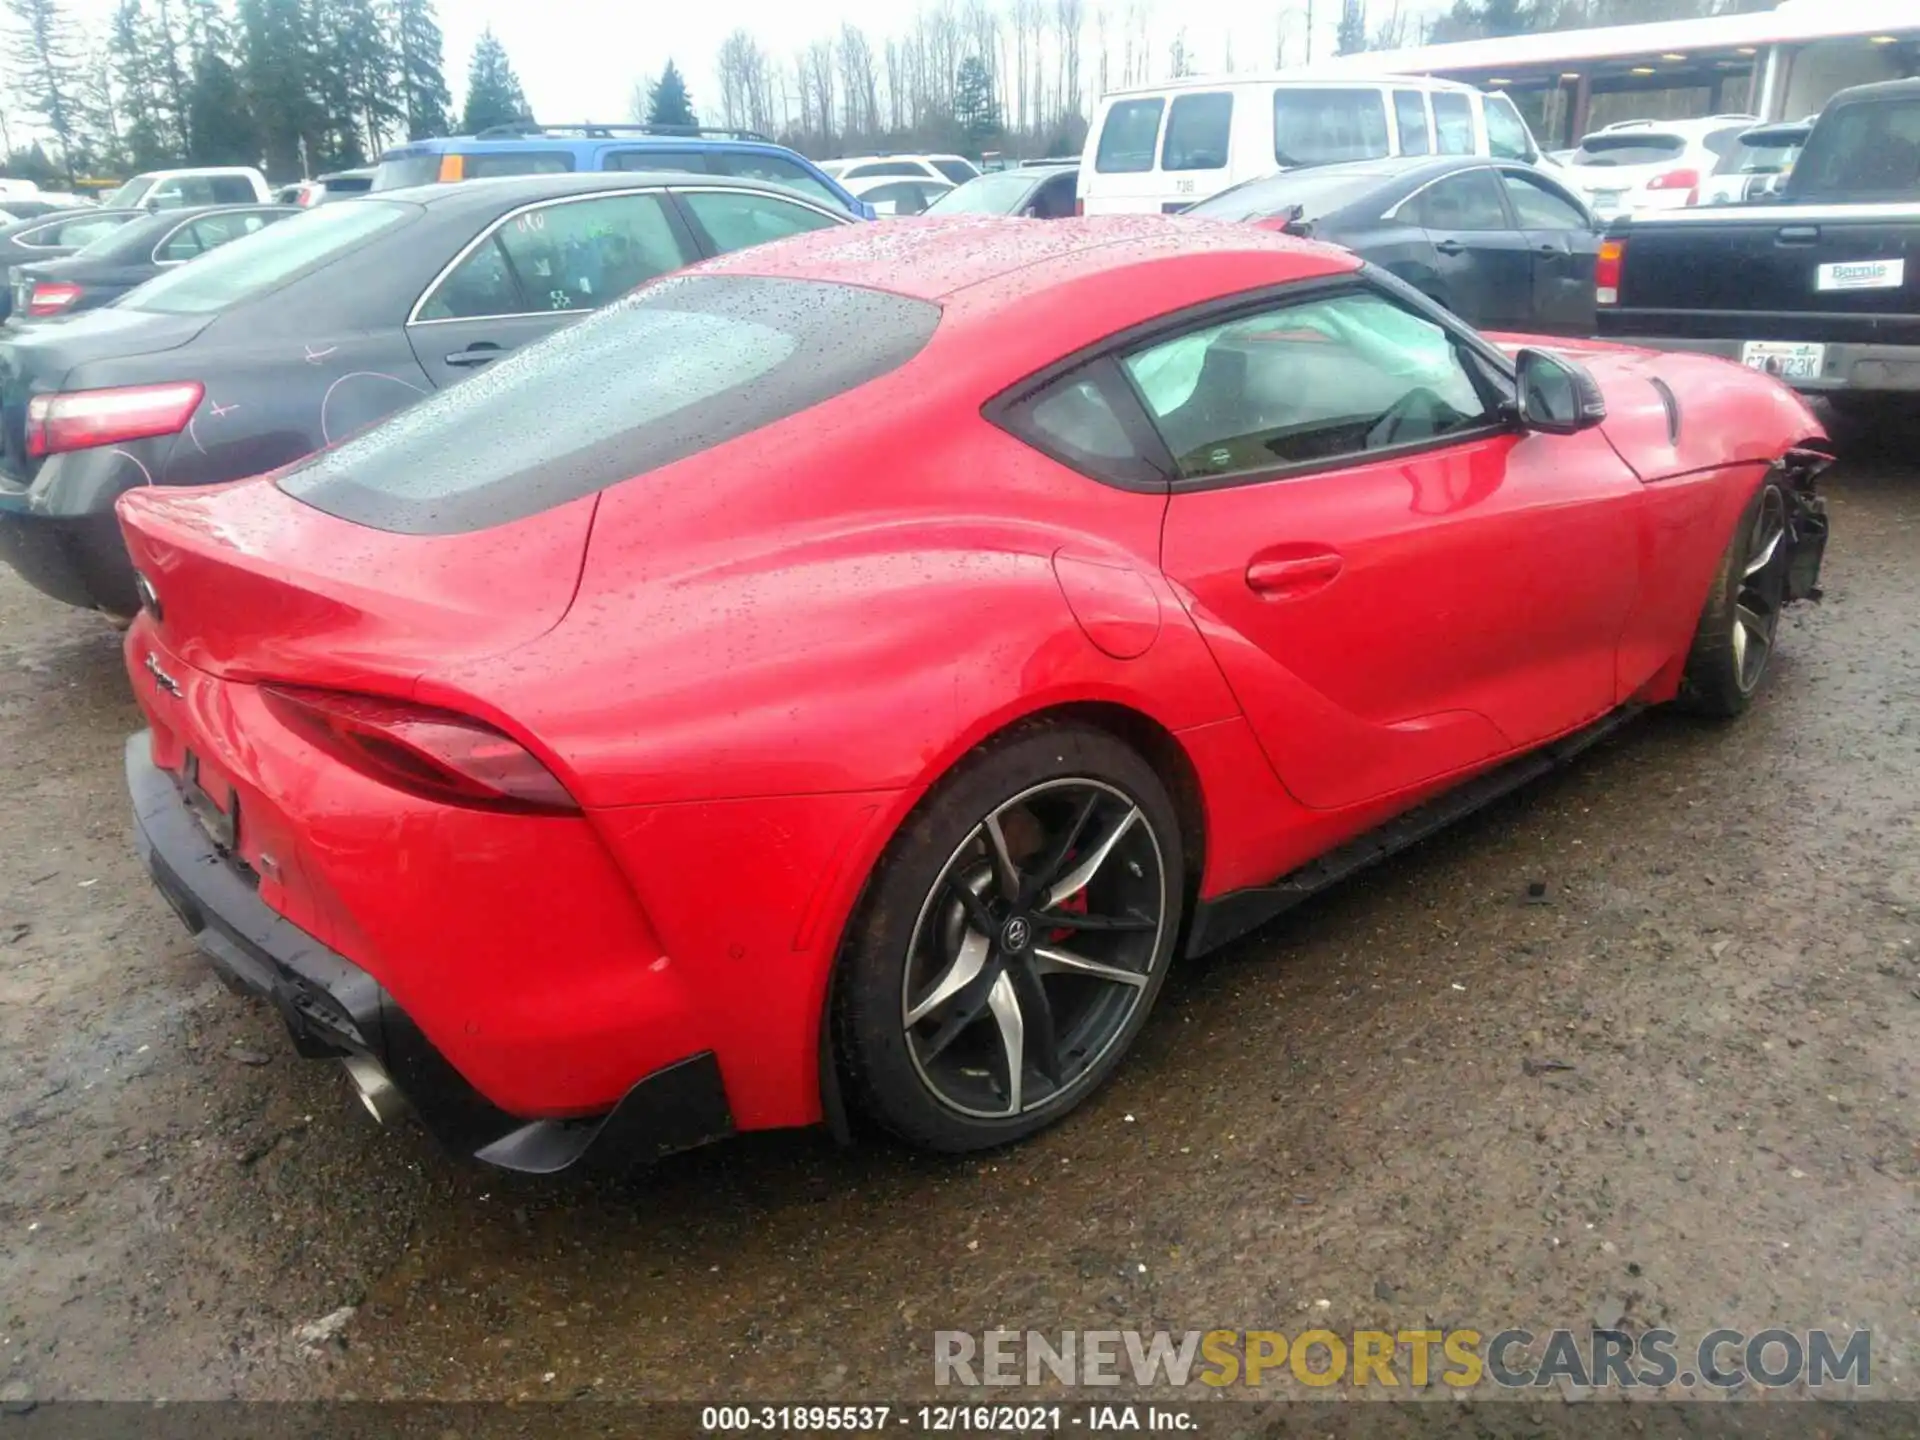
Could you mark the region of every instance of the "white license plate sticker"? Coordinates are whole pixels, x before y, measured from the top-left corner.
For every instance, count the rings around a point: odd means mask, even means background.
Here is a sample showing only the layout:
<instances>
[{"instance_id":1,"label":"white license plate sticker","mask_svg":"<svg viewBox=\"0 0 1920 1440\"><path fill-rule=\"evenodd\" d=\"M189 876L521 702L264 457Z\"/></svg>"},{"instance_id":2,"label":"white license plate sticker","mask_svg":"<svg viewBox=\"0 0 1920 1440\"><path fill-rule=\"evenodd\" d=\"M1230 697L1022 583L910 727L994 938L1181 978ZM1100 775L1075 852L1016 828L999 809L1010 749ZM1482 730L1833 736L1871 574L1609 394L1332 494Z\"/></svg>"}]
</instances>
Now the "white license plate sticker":
<instances>
[{"instance_id":1,"label":"white license plate sticker","mask_svg":"<svg viewBox=\"0 0 1920 1440\"><path fill-rule=\"evenodd\" d=\"M1787 380L1816 379L1823 371L1825 345L1817 343L1789 342L1756 342L1744 342L1741 352L1741 364Z\"/></svg>"},{"instance_id":2,"label":"white license plate sticker","mask_svg":"<svg viewBox=\"0 0 1920 1440\"><path fill-rule=\"evenodd\" d=\"M1905 258L1826 263L1817 267L1816 288L1821 291L1838 291L1893 288L1900 288L1905 282Z\"/></svg>"}]
</instances>

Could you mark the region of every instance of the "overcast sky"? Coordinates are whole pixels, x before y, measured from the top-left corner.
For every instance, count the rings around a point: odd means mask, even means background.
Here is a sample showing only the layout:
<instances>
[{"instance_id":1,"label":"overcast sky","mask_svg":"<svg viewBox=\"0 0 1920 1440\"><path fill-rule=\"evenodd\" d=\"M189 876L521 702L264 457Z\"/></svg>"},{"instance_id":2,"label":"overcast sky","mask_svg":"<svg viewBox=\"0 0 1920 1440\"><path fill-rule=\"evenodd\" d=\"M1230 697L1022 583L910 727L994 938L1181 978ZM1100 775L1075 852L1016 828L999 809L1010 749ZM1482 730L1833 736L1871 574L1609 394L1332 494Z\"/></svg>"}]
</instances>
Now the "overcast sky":
<instances>
[{"instance_id":1,"label":"overcast sky","mask_svg":"<svg viewBox=\"0 0 1920 1440\"><path fill-rule=\"evenodd\" d=\"M446 73L458 112L474 40L488 25L501 37L537 117L548 120L623 119L636 78L657 74L670 55L686 73L696 109L708 121L719 121L713 59L727 32L743 25L779 60L848 19L878 39L911 23L911 5L900 0L843 0L833 5L810 5L791 0L715 0L711 3L635 3L625 0L437 0L446 43ZM1166 53L1176 28L1184 24L1187 49L1201 72L1221 68L1227 33L1232 32L1237 69L1272 66L1278 25L1288 26L1288 63L1299 63L1304 54L1306 0L1151 0L1155 72L1167 69ZM1314 0L1314 53L1332 54L1340 0ZM69 0L75 13L102 31L116 0ZM1129 0L1106 0L1116 32L1122 27ZM1102 0L1087 0L1086 45L1093 44L1093 14ZM1373 0L1384 16L1390 0ZM1089 85L1097 73L1088 61Z\"/></svg>"}]
</instances>

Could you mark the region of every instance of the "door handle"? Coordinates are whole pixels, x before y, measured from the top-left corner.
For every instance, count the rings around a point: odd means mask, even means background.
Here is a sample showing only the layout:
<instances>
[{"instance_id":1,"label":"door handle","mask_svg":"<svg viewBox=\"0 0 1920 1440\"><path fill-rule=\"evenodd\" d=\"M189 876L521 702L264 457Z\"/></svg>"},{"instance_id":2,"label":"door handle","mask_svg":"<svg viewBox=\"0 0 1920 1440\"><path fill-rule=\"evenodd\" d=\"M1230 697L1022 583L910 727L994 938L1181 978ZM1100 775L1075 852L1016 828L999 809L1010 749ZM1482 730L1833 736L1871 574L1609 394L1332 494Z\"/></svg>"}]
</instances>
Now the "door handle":
<instances>
[{"instance_id":1,"label":"door handle","mask_svg":"<svg viewBox=\"0 0 1920 1440\"><path fill-rule=\"evenodd\" d=\"M1570 251L1563 247L1550 243L1542 243L1536 247L1536 253L1547 258L1563 258L1569 255Z\"/></svg>"},{"instance_id":2,"label":"door handle","mask_svg":"<svg viewBox=\"0 0 1920 1440\"><path fill-rule=\"evenodd\" d=\"M1251 590L1267 599L1292 599L1319 589L1332 582L1343 568L1343 557L1331 551L1312 554L1255 558L1247 567L1246 582Z\"/></svg>"},{"instance_id":3,"label":"door handle","mask_svg":"<svg viewBox=\"0 0 1920 1440\"><path fill-rule=\"evenodd\" d=\"M1800 245L1817 243L1821 233L1818 225L1792 225L1780 227L1776 235L1777 242L1783 245Z\"/></svg>"},{"instance_id":4,"label":"door handle","mask_svg":"<svg viewBox=\"0 0 1920 1440\"><path fill-rule=\"evenodd\" d=\"M504 347L492 342L481 341L472 344L464 350L453 352L444 357L444 363L453 367L474 367L486 364L505 353Z\"/></svg>"},{"instance_id":5,"label":"door handle","mask_svg":"<svg viewBox=\"0 0 1920 1440\"><path fill-rule=\"evenodd\" d=\"M1455 256L1463 253L1465 247L1460 241L1450 238L1436 242L1435 248L1438 253L1448 256Z\"/></svg>"}]
</instances>

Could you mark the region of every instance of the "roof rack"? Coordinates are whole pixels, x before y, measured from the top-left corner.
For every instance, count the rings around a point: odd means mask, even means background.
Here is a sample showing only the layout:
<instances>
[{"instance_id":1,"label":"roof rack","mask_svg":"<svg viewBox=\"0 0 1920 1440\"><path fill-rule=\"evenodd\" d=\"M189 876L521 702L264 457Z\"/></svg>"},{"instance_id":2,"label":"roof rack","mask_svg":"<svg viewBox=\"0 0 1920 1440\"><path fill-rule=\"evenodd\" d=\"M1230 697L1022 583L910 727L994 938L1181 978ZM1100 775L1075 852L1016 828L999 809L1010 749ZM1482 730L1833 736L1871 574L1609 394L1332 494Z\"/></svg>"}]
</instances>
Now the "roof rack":
<instances>
[{"instance_id":1,"label":"roof rack","mask_svg":"<svg viewBox=\"0 0 1920 1440\"><path fill-rule=\"evenodd\" d=\"M754 130L723 127L664 125L622 122L570 122L544 124L530 119L486 128L475 134L475 139L499 139L570 134L577 134L585 138L609 139L629 135L651 135L689 137L713 137L772 143L769 137Z\"/></svg>"}]
</instances>

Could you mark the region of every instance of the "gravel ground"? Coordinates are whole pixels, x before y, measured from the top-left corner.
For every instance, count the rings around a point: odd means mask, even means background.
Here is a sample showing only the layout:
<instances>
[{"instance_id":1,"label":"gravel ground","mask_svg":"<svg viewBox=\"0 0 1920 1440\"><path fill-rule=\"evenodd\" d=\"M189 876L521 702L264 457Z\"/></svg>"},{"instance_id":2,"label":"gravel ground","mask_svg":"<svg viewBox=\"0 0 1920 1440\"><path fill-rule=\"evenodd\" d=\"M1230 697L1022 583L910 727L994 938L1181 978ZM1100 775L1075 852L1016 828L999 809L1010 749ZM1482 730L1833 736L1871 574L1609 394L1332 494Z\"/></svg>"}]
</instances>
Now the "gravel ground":
<instances>
[{"instance_id":1,"label":"gravel ground","mask_svg":"<svg viewBox=\"0 0 1920 1440\"><path fill-rule=\"evenodd\" d=\"M525 1180L445 1158L412 1128L379 1131L351 1099L337 1068L297 1061L273 1018L212 980L132 856L118 755L136 719L111 629L38 598L0 570L0 1074L0 1379L11 1397L900 1397L931 1392L934 1329L1506 1326L1871 1327L1876 1390L1913 1395L1920 1292L1920 1075L1920 476L1862 442L1835 478L1826 603L1792 618L1763 703L1733 728L1649 716L1549 780L1180 975L1119 1079L1071 1120L1014 1153L935 1162L880 1149L841 1153L816 1134L749 1137L626 1179Z\"/></svg>"}]
</instances>

